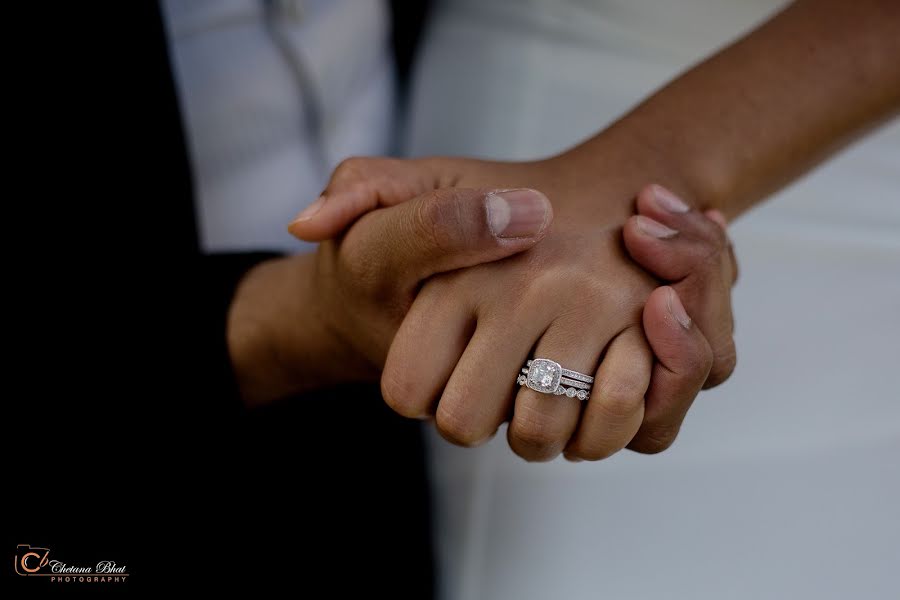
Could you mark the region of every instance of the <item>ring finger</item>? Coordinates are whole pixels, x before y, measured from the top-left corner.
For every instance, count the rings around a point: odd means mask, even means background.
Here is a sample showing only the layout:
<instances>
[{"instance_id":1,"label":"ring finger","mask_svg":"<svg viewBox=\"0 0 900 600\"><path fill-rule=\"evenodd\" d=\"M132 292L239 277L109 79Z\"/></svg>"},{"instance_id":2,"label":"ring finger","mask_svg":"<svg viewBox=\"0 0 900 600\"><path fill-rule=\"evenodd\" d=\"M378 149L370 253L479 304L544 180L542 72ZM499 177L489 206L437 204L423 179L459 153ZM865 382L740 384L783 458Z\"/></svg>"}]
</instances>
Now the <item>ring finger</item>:
<instances>
[{"instance_id":1,"label":"ring finger","mask_svg":"<svg viewBox=\"0 0 900 600\"><path fill-rule=\"evenodd\" d=\"M513 415L507 433L509 445L516 454L529 461L548 461L557 457L563 450L577 427L583 402L576 397L544 393L522 386L516 397ZM609 338L609 334L586 336L584 327L579 328L553 324L542 337L535 348L534 358L544 358L558 363L562 368L588 374L594 372L603 349Z\"/></svg>"}]
</instances>

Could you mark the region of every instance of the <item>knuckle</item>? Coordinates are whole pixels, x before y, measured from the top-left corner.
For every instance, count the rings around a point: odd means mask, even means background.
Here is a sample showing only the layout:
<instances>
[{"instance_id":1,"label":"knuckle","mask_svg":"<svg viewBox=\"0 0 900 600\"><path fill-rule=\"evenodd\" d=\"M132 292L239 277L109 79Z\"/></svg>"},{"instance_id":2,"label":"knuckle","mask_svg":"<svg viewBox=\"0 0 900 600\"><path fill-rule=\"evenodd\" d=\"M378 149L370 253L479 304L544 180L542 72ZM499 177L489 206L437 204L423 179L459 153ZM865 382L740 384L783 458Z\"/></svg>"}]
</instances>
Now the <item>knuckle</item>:
<instances>
[{"instance_id":1,"label":"knuckle","mask_svg":"<svg viewBox=\"0 0 900 600\"><path fill-rule=\"evenodd\" d=\"M510 439L512 448L518 455L527 460L538 461L548 460L553 458L562 451L565 441L563 432L557 423L543 415L537 414L533 411L528 411L525 415L517 414L510 426Z\"/></svg>"},{"instance_id":2,"label":"knuckle","mask_svg":"<svg viewBox=\"0 0 900 600\"><path fill-rule=\"evenodd\" d=\"M475 447L484 441L490 436L490 432L486 432L479 425L470 411L461 410L452 402L442 400L438 407L435 420L437 430L446 440L456 445L464 447Z\"/></svg>"},{"instance_id":3,"label":"knuckle","mask_svg":"<svg viewBox=\"0 0 900 600\"><path fill-rule=\"evenodd\" d=\"M600 405L605 413L619 418L631 416L643 403L648 384L647 380L634 373L622 373L613 378L608 378L601 381L598 386L597 392Z\"/></svg>"},{"instance_id":4,"label":"knuckle","mask_svg":"<svg viewBox=\"0 0 900 600\"><path fill-rule=\"evenodd\" d=\"M387 367L381 376L381 391L383 399L390 408L402 416L410 418L418 418L427 415L428 402L420 399L416 394L411 381L402 375L402 370Z\"/></svg>"},{"instance_id":5,"label":"knuckle","mask_svg":"<svg viewBox=\"0 0 900 600\"><path fill-rule=\"evenodd\" d=\"M339 185L359 180L363 178L365 173L366 167L372 159L364 157L350 157L341 161L334 170L331 178L332 184Z\"/></svg>"},{"instance_id":6,"label":"knuckle","mask_svg":"<svg viewBox=\"0 0 900 600\"><path fill-rule=\"evenodd\" d=\"M627 447L637 452L645 454L658 454L670 448L676 440L679 430L679 426L659 425L643 428Z\"/></svg>"},{"instance_id":7,"label":"knuckle","mask_svg":"<svg viewBox=\"0 0 900 600\"><path fill-rule=\"evenodd\" d=\"M438 250L446 252L452 250L455 234L464 223L456 191L451 190L438 190L425 200L419 203L413 212L414 228L421 240Z\"/></svg>"},{"instance_id":8,"label":"knuckle","mask_svg":"<svg viewBox=\"0 0 900 600\"><path fill-rule=\"evenodd\" d=\"M581 442L574 445L566 452L586 461L596 462L610 457L621 450L622 446L614 446L602 443Z\"/></svg>"}]
</instances>

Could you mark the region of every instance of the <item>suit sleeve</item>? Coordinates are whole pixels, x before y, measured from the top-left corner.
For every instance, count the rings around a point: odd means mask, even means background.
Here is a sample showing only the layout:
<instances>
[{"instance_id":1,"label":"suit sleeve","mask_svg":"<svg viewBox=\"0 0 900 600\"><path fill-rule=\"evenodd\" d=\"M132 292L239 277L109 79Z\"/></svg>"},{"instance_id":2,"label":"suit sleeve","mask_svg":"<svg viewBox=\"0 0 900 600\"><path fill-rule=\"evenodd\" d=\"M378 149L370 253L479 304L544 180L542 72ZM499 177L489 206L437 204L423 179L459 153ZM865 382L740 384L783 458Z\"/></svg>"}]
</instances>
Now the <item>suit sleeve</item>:
<instances>
[{"instance_id":1,"label":"suit sleeve","mask_svg":"<svg viewBox=\"0 0 900 600\"><path fill-rule=\"evenodd\" d=\"M278 257L278 253L264 252L248 253L209 254L200 256L198 261L200 287L196 315L199 320L196 329L201 335L199 353L204 357L201 380L201 401L208 409L221 416L238 415L244 411L228 351L226 332L228 313L238 285L246 273L262 262Z\"/></svg>"}]
</instances>

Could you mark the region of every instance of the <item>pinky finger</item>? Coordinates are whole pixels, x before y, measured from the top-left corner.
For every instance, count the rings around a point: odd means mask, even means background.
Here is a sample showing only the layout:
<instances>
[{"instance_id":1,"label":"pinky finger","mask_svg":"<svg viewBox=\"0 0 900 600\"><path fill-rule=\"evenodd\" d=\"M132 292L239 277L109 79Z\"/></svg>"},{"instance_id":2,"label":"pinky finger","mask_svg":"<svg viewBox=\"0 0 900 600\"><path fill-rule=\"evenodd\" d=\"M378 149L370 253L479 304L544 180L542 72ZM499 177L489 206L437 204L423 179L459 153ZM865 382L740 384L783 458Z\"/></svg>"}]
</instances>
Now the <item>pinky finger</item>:
<instances>
[{"instance_id":1,"label":"pinky finger","mask_svg":"<svg viewBox=\"0 0 900 600\"><path fill-rule=\"evenodd\" d=\"M625 330L610 343L595 376L595 385L581 418L578 429L566 448L565 455L567 459L601 460L624 448L640 429L644 412L644 396L650 381L653 355L640 327L636 326Z\"/></svg>"}]
</instances>

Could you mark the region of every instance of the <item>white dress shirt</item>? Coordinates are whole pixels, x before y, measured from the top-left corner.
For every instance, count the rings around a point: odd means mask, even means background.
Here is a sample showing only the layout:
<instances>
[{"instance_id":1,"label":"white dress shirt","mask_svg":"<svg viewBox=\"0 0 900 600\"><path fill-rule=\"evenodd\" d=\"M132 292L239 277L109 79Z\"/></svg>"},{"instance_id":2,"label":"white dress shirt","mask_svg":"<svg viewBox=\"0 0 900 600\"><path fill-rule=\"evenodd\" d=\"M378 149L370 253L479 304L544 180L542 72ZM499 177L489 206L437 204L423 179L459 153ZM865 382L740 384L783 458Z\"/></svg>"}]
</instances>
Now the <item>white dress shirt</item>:
<instances>
[{"instance_id":1,"label":"white dress shirt","mask_svg":"<svg viewBox=\"0 0 900 600\"><path fill-rule=\"evenodd\" d=\"M388 8L382 0L305 0L264 2L260 0L165 0L163 4L194 177L201 242L207 251L270 249L296 251L303 246L287 234L286 224L321 192L333 167L346 156L384 154L391 150L394 105L393 70L388 42L389 24Z\"/></svg>"}]
</instances>

